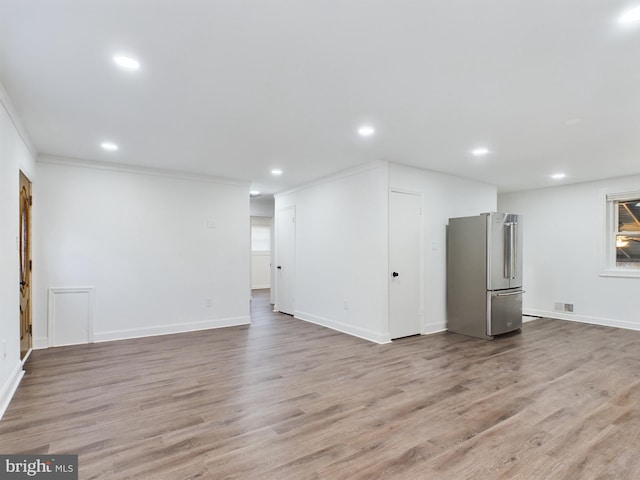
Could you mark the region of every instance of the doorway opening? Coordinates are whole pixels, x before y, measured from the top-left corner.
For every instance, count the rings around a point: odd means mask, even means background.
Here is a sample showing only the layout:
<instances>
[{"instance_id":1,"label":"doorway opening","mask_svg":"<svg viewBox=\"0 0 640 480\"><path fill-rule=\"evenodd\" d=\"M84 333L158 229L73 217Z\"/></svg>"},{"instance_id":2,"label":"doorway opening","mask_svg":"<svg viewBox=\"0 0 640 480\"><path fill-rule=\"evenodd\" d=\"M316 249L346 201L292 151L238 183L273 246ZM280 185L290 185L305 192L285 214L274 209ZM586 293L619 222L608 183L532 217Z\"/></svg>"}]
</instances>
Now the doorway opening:
<instances>
[{"instance_id":1,"label":"doorway opening","mask_svg":"<svg viewBox=\"0 0 640 480\"><path fill-rule=\"evenodd\" d=\"M252 291L259 290L271 289L272 274L271 272L272 226L272 218L266 217L252 216L250 220L251 236L251 287Z\"/></svg>"}]
</instances>

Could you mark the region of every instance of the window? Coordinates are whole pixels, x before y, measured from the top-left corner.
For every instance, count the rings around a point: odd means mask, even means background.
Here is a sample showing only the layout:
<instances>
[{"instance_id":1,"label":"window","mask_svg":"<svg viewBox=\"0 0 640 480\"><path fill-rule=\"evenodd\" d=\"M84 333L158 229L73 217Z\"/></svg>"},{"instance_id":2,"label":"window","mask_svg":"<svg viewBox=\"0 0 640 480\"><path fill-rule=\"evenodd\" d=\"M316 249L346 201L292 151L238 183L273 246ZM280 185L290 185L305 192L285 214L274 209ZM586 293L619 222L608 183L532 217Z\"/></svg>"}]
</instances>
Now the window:
<instances>
[{"instance_id":1,"label":"window","mask_svg":"<svg viewBox=\"0 0 640 480\"><path fill-rule=\"evenodd\" d=\"M606 195L606 214L607 218L606 241L606 254L607 260L606 273L611 274L640 276L640 191L633 192L613 193Z\"/></svg>"},{"instance_id":2,"label":"window","mask_svg":"<svg viewBox=\"0 0 640 480\"><path fill-rule=\"evenodd\" d=\"M269 222L258 219L254 220L252 217L251 230L251 250L256 253L261 252L270 252L271 248L271 227Z\"/></svg>"}]
</instances>

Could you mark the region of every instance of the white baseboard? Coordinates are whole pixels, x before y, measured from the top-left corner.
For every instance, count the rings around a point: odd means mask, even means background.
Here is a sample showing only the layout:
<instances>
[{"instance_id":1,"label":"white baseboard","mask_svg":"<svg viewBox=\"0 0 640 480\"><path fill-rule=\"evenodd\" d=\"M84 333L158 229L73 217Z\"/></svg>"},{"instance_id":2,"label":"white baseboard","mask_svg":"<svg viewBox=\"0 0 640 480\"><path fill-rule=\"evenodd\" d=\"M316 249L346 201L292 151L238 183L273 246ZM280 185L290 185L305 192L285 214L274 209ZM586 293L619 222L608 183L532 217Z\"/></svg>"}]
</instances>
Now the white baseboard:
<instances>
[{"instance_id":1,"label":"white baseboard","mask_svg":"<svg viewBox=\"0 0 640 480\"><path fill-rule=\"evenodd\" d=\"M243 325L249 325L251 321L249 316L243 316L241 317L235 317L197 322L167 325L143 328L115 330L102 332L94 332L94 342L100 342L111 341L152 336L189 332L192 331L204 330Z\"/></svg>"},{"instance_id":2,"label":"white baseboard","mask_svg":"<svg viewBox=\"0 0 640 480\"><path fill-rule=\"evenodd\" d=\"M447 330L446 321L442 321L440 322L429 322L424 325L422 335L426 335L436 333L442 332Z\"/></svg>"},{"instance_id":3,"label":"white baseboard","mask_svg":"<svg viewBox=\"0 0 640 480\"><path fill-rule=\"evenodd\" d=\"M5 383L0 390L0 419L2 418L12 399L25 373L22 367L23 365L21 361L16 364L14 369Z\"/></svg>"},{"instance_id":4,"label":"white baseboard","mask_svg":"<svg viewBox=\"0 0 640 480\"><path fill-rule=\"evenodd\" d=\"M428 330L421 334L422 335L430 335L447 331L447 329L445 326L444 328L440 327L441 328L431 330L431 329Z\"/></svg>"},{"instance_id":5,"label":"white baseboard","mask_svg":"<svg viewBox=\"0 0 640 480\"><path fill-rule=\"evenodd\" d=\"M388 333L384 334L374 331L332 320L305 312L296 311L294 315L295 318L325 327L379 344L384 344L392 342Z\"/></svg>"},{"instance_id":6,"label":"white baseboard","mask_svg":"<svg viewBox=\"0 0 640 480\"><path fill-rule=\"evenodd\" d=\"M626 329L640 331L640 323L630 322L628 321L596 317L559 312L530 309L525 309L523 313L527 315L532 315L542 317L571 321L596 325L613 327Z\"/></svg>"}]
</instances>

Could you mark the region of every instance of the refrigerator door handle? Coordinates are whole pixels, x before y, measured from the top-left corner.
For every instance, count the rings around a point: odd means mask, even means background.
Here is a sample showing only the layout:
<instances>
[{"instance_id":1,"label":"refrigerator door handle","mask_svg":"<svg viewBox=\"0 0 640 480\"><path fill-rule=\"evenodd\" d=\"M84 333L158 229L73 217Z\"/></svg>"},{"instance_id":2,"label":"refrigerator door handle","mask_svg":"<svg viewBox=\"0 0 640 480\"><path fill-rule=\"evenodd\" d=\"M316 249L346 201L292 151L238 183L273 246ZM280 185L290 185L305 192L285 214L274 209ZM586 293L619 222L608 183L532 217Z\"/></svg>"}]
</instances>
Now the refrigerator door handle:
<instances>
[{"instance_id":1,"label":"refrigerator door handle","mask_svg":"<svg viewBox=\"0 0 640 480\"><path fill-rule=\"evenodd\" d=\"M510 270L511 266L511 260L510 262L511 253L510 251L512 243L511 240L511 223L504 223L504 233L503 256L503 278L510 278L511 274Z\"/></svg>"},{"instance_id":2,"label":"refrigerator door handle","mask_svg":"<svg viewBox=\"0 0 640 480\"><path fill-rule=\"evenodd\" d=\"M510 269L511 279L517 279L517 263L516 259L517 255L517 224L518 223L514 222L510 224L511 237L510 258L511 262Z\"/></svg>"},{"instance_id":3,"label":"refrigerator door handle","mask_svg":"<svg viewBox=\"0 0 640 480\"><path fill-rule=\"evenodd\" d=\"M518 291L503 293L497 293L496 296L501 297L506 296L519 295L525 293L525 291L523 290L518 290Z\"/></svg>"}]
</instances>

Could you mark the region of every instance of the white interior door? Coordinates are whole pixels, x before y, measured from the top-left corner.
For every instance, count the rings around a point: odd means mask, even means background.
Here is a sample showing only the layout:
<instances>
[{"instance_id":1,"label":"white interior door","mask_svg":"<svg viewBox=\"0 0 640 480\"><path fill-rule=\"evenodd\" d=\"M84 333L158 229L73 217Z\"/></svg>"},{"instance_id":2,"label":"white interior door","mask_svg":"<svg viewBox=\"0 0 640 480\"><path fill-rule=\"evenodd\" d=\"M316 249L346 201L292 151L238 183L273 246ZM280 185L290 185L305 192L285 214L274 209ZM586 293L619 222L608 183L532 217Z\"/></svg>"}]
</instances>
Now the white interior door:
<instances>
[{"instance_id":1,"label":"white interior door","mask_svg":"<svg viewBox=\"0 0 640 480\"><path fill-rule=\"evenodd\" d=\"M276 239L277 248L276 253L276 310L285 313L293 315L295 310L294 298L295 284L295 207L290 207L278 211L277 216Z\"/></svg>"},{"instance_id":2,"label":"white interior door","mask_svg":"<svg viewBox=\"0 0 640 480\"><path fill-rule=\"evenodd\" d=\"M392 191L389 200L389 264L390 270L389 293L389 325L391 337L393 339L421 333L421 271L422 267L421 256L421 233L422 225L421 196L414 194Z\"/></svg>"}]
</instances>

